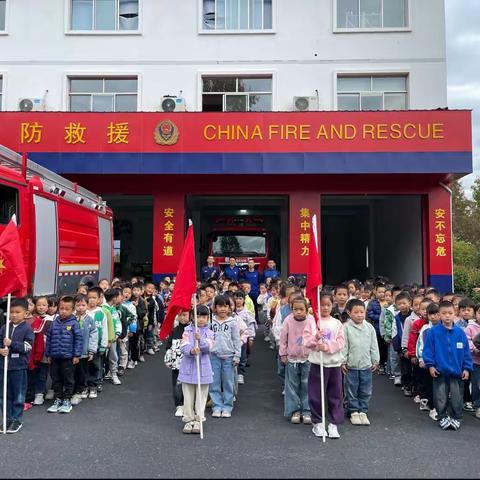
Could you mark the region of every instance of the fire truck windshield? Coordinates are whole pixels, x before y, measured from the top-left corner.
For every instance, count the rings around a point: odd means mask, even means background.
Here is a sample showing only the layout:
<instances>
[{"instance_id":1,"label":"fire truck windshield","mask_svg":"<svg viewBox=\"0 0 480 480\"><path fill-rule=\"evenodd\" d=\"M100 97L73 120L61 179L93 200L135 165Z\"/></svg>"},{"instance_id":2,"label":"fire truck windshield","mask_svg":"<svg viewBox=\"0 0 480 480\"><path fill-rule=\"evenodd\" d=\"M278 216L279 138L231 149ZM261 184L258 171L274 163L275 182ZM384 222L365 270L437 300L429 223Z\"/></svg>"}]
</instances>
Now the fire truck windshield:
<instances>
[{"instance_id":1,"label":"fire truck windshield","mask_svg":"<svg viewBox=\"0 0 480 480\"><path fill-rule=\"evenodd\" d=\"M0 224L7 224L10 220L13 214L17 214L17 222L19 222L18 215L18 190L14 188L4 185L0 185Z\"/></svg>"},{"instance_id":2,"label":"fire truck windshield","mask_svg":"<svg viewBox=\"0 0 480 480\"><path fill-rule=\"evenodd\" d=\"M264 236L252 235L225 233L214 237L212 247L212 252L213 256L222 257L243 255L250 256L266 256L266 240Z\"/></svg>"}]
</instances>

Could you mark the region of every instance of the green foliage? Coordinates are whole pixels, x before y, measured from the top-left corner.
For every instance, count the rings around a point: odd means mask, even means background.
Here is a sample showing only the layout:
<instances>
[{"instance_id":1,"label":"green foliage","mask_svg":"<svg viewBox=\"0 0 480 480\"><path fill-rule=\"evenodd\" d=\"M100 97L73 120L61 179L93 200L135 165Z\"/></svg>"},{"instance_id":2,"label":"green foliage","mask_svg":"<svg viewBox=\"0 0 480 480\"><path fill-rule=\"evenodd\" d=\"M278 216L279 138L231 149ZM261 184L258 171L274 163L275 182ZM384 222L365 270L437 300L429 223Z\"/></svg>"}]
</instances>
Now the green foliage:
<instances>
[{"instance_id":1,"label":"green foliage","mask_svg":"<svg viewBox=\"0 0 480 480\"><path fill-rule=\"evenodd\" d=\"M454 280L455 292L461 293L474 299L480 302L480 297L479 293L475 292L474 289L480 287L480 269L476 268L468 267L461 265L454 265Z\"/></svg>"},{"instance_id":2,"label":"green foliage","mask_svg":"<svg viewBox=\"0 0 480 480\"><path fill-rule=\"evenodd\" d=\"M475 268L480 266L480 257L478 247L466 241L457 239L454 236L453 247L453 254L454 264Z\"/></svg>"}]
</instances>

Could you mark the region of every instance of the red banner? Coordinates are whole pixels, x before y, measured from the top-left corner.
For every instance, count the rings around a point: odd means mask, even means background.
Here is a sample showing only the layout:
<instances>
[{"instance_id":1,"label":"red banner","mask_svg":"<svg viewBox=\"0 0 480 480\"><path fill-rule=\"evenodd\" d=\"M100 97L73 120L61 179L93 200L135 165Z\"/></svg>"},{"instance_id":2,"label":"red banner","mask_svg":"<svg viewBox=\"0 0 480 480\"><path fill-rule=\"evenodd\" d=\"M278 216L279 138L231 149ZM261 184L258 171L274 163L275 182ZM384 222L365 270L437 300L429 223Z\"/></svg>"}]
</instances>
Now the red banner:
<instances>
[{"instance_id":1,"label":"red banner","mask_svg":"<svg viewBox=\"0 0 480 480\"><path fill-rule=\"evenodd\" d=\"M320 225L320 195L317 193L308 193L296 192L290 194L289 217L289 273L294 274L306 274L308 269L309 249L309 245L311 237L311 222L313 215L317 215L317 228L319 231ZM317 251L321 252L320 235L318 231L319 246Z\"/></svg>"},{"instance_id":2,"label":"red banner","mask_svg":"<svg viewBox=\"0 0 480 480\"><path fill-rule=\"evenodd\" d=\"M178 264L182 250L184 241L184 233L185 225L184 198L183 194L154 194L154 221L153 244L153 274L175 274L178 268Z\"/></svg>"},{"instance_id":3,"label":"red banner","mask_svg":"<svg viewBox=\"0 0 480 480\"><path fill-rule=\"evenodd\" d=\"M166 152L396 152L409 152L446 151L471 152L471 111L406 111L401 112L321 112L289 113L143 113L6 112L0 113L1 126L0 143L18 152Z\"/></svg>"},{"instance_id":4,"label":"red banner","mask_svg":"<svg viewBox=\"0 0 480 480\"><path fill-rule=\"evenodd\" d=\"M428 201L429 233L429 275L452 275L452 239L451 196L449 191L441 187L429 192Z\"/></svg>"}]
</instances>

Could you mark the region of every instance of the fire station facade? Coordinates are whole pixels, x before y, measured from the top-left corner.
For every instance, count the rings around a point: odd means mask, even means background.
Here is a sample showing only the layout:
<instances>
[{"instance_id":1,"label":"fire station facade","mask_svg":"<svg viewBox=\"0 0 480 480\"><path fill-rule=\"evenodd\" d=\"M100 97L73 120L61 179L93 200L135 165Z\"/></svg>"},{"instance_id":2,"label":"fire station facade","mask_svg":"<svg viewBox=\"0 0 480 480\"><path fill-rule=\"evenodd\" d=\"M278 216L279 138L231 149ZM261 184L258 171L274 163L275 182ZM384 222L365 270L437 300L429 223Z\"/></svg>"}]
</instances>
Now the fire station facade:
<instances>
[{"instance_id":1,"label":"fire station facade","mask_svg":"<svg viewBox=\"0 0 480 480\"><path fill-rule=\"evenodd\" d=\"M52 170L66 176L107 199L117 217L116 234L120 256L140 256L151 260L151 273L155 279L175 272L182 247L187 219L193 217L198 245L197 252L199 265L210 251L207 242L210 217L250 214L262 218L275 217L269 225L271 252L283 274L305 274L308 253L307 234L313 214L319 218L323 270L326 280L333 283L346 278L386 275L396 282L415 282L432 284L443 291L452 290L452 235L450 181L472 171L470 111L433 111L369 112L245 113L93 113L3 112L0 142ZM143 216L146 208L151 215Z\"/></svg>"}]
</instances>

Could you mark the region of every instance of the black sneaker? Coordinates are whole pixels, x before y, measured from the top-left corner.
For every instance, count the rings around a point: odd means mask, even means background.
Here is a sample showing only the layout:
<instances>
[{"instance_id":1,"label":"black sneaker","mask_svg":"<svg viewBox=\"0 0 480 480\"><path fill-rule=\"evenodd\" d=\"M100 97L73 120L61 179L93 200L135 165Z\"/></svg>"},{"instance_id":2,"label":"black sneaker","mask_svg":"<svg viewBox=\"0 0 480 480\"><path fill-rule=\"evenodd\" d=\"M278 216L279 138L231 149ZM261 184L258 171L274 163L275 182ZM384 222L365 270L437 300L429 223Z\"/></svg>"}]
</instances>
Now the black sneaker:
<instances>
[{"instance_id":1,"label":"black sneaker","mask_svg":"<svg viewBox=\"0 0 480 480\"><path fill-rule=\"evenodd\" d=\"M125 372L125 368L124 370L123 368L119 367L117 373L118 376L124 376Z\"/></svg>"},{"instance_id":2,"label":"black sneaker","mask_svg":"<svg viewBox=\"0 0 480 480\"><path fill-rule=\"evenodd\" d=\"M12 422L8 420L7 420L5 432L6 430L7 432ZM0 427L0 434L3 434L4 428L3 422Z\"/></svg>"},{"instance_id":3,"label":"black sneaker","mask_svg":"<svg viewBox=\"0 0 480 480\"><path fill-rule=\"evenodd\" d=\"M97 392L102 392L103 388L103 385L101 384L100 383L97 387Z\"/></svg>"},{"instance_id":4,"label":"black sneaker","mask_svg":"<svg viewBox=\"0 0 480 480\"><path fill-rule=\"evenodd\" d=\"M413 394L412 390L411 390L407 388L405 388L404 391L404 396L408 397L412 397L413 395Z\"/></svg>"},{"instance_id":5,"label":"black sneaker","mask_svg":"<svg viewBox=\"0 0 480 480\"><path fill-rule=\"evenodd\" d=\"M16 420L12 421L7 430L7 434L13 434L18 432L22 427L23 426L22 423Z\"/></svg>"}]
</instances>

